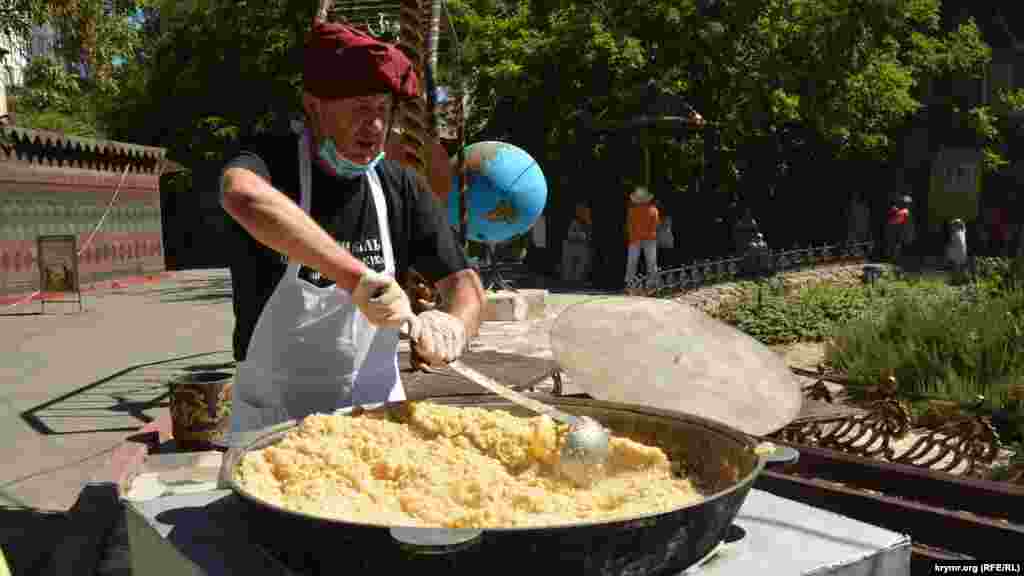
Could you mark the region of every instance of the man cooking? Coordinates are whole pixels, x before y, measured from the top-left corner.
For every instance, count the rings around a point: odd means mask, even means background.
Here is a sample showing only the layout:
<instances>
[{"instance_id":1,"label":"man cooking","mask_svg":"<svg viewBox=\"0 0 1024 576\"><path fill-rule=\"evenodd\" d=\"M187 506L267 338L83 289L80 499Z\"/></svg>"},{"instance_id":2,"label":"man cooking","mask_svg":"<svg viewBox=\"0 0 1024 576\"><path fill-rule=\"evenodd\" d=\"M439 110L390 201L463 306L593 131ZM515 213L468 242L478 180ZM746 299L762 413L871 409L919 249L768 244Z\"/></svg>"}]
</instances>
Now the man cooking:
<instances>
[{"instance_id":1,"label":"man cooking","mask_svg":"<svg viewBox=\"0 0 1024 576\"><path fill-rule=\"evenodd\" d=\"M306 126L297 137L264 137L245 144L222 170L221 204L239 226L242 244L230 263L236 324L233 353L239 362L232 403L231 432L242 432L346 406L405 399L396 359L400 327L412 314L409 300L395 278L410 267L439 286L446 308L422 312L410 338L421 358L436 366L459 358L478 328L484 290L424 180L383 155L399 101L418 97L418 82L410 61L397 49L348 26L316 18L305 47L303 80Z\"/></svg>"}]
</instances>

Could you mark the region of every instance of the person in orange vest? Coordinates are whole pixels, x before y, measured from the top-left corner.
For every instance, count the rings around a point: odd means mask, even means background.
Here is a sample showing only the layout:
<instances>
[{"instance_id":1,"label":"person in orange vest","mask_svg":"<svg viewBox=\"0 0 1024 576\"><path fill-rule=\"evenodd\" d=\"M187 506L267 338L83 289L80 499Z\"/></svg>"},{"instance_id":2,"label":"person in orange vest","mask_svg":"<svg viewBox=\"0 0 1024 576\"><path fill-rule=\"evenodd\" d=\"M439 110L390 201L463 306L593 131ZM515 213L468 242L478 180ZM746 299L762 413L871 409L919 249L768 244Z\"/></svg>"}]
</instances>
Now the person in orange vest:
<instances>
[{"instance_id":1,"label":"person in orange vest","mask_svg":"<svg viewBox=\"0 0 1024 576\"><path fill-rule=\"evenodd\" d=\"M628 211L627 224L628 237L627 242L627 267L625 280L628 287L636 275L641 252L644 257L648 282L648 287L651 287L657 272L657 229L661 219L659 211L653 202L653 195L644 187L637 187L630 196L631 204Z\"/></svg>"}]
</instances>

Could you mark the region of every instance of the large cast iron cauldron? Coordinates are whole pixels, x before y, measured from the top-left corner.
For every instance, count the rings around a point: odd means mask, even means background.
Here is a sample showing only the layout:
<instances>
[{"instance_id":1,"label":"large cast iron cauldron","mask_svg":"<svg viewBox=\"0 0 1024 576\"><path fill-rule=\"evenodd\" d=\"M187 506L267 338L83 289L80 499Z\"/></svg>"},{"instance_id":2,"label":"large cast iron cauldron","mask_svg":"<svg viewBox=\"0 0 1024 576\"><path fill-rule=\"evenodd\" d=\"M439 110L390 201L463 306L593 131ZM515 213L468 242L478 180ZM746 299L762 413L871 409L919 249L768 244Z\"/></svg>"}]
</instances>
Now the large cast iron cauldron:
<instances>
[{"instance_id":1,"label":"large cast iron cauldron","mask_svg":"<svg viewBox=\"0 0 1024 576\"><path fill-rule=\"evenodd\" d=\"M450 573L484 575L498 571L503 574L519 571L525 576L546 574L629 575L675 574L707 555L723 538L765 462L755 454L756 441L738 431L697 417L645 407L604 402L543 396L537 397L570 413L589 415L611 429L615 434L662 447L674 462L683 462L686 474L706 497L702 502L661 513L615 521L546 527L474 530L450 530L377 526L322 518L286 510L266 502L245 491L233 479L234 468L243 454L275 443L294 426L292 422L269 429L255 440L230 450L225 458L225 471L233 472L229 485L243 500L250 538L295 571L304 574L392 574L402 570L440 567ZM525 411L493 395L437 398L429 401L451 405L502 409L526 417ZM367 410L396 410L402 403L369 406ZM341 413L360 413L363 408L341 410Z\"/></svg>"}]
</instances>

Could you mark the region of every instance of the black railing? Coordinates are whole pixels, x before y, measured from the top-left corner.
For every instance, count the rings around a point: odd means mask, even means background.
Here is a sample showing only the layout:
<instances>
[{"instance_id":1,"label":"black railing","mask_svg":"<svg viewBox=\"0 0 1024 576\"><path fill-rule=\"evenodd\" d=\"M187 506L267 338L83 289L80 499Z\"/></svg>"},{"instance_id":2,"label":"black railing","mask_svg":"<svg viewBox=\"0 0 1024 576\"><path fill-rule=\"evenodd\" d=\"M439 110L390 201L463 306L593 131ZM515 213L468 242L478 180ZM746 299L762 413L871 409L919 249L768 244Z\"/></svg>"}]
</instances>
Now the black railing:
<instances>
[{"instance_id":1,"label":"black railing","mask_svg":"<svg viewBox=\"0 0 1024 576\"><path fill-rule=\"evenodd\" d=\"M743 255L717 260L695 262L688 265L661 270L653 275L637 276L627 283L628 290L650 296L655 296L689 290L725 282L747 279L754 280L770 277L776 274L830 264L852 263L866 259L875 245L869 242L839 244L775 251L754 249Z\"/></svg>"}]
</instances>

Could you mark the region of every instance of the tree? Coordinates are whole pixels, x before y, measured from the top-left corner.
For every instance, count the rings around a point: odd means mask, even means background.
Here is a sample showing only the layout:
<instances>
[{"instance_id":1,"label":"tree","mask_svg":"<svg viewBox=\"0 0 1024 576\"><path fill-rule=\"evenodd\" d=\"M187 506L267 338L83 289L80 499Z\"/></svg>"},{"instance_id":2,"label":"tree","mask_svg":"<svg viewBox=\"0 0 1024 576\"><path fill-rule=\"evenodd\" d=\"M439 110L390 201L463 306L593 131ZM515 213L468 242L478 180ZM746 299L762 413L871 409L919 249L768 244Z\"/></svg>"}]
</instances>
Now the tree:
<instances>
[{"instance_id":1,"label":"tree","mask_svg":"<svg viewBox=\"0 0 1024 576\"><path fill-rule=\"evenodd\" d=\"M30 40L33 27L44 22L47 13L45 0L0 0L0 37L18 43Z\"/></svg>"},{"instance_id":2,"label":"tree","mask_svg":"<svg viewBox=\"0 0 1024 576\"><path fill-rule=\"evenodd\" d=\"M223 0L155 3L153 11L159 21L159 34L142 45L143 59L125 66L121 76L120 90L103 116L115 138L167 147L171 158L183 163L219 159L230 142L244 135L270 130L284 130L300 110L301 48L313 15L314 3L306 0L269 0L262 2L228 2Z\"/></svg>"},{"instance_id":3,"label":"tree","mask_svg":"<svg viewBox=\"0 0 1024 576\"><path fill-rule=\"evenodd\" d=\"M84 94L81 80L69 72L64 65L51 57L39 57L32 60L24 72L24 85L15 91L17 104L17 124L24 127L56 131L80 137L98 137L102 135L97 130L95 116L90 99Z\"/></svg>"},{"instance_id":4,"label":"tree","mask_svg":"<svg viewBox=\"0 0 1024 576\"><path fill-rule=\"evenodd\" d=\"M924 78L980 74L990 54L973 22L943 30L939 0L719 0L709 12L707 0L632 2L621 0L453 0L448 4L463 54L463 79L451 58L442 62L439 77L444 84L464 82L473 97L468 132L475 137L501 137L522 145L551 167L609 160L612 143L585 142L589 121L619 123L645 106L644 86L652 77L667 93L687 97L714 126L720 144L712 152L699 135L656 151L662 163L683 164L689 168L674 170L677 189L716 152L718 160L710 165L726 191L735 187L738 173L774 178L805 154L880 164L893 154L897 129L921 107L920 86ZM216 156L226 141L247 133L281 127L298 111L302 41L316 3L305 0L250 2L152 0L146 5L158 30L141 46L140 59L121 73L122 91L106 115L114 133L131 140L166 145L183 159Z\"/></svg>"},{"instance_id":5,"label":"tree","mask_svg":"<svg viewBox=\"0 0 1024 576\"><path fill-rule=\"evenodd\" d=\"M792 126L806 126L831 147L834 157L884 160L893 152L892 130L920 108L918 85L926 77L953 74L979 75L990 54L973 21L950 30L941 29L939 0L722 0L707 14L692 0L639 3L614 0L491 2L487 0L461 0L452 3L456 24L465 42L466 63L473 69L474 127L508 125L508 137L540 146L546 156L561 134L571 134L580 108L589 108L595 118L621 119L641 104L642 96L632 89L653 78L669 91L689 97L705 117L715 123L721 138L721 176L727 186L735 179L737 160L760 158L768 140L777 139ZM696 162L701 146L697 139L684 155ZM513 114L517 121L498 117Z\"/></svg>"},{"instance_id":6,"label":"tree","mask_svg":"<svg viewBox=\"0 0 1024 576\"><path fill-rule=\"evenodd\" d=\"M11 90L17 101L17 124L26 127L59 131L79 136L104 137L106 131L101 121L101 112L118 92L121 73L117 63L135 57L140 45L140 27L132 18L143 4L132 0L46 0L38 5L43 14L32 18L53 25L58 34L57 53L52 57L38 57L30 62L25 72L25 86Z\"/></svg>"},{"instance_id":7,"label":"tree","mask_svg":"<svg viewBox=\"0 0 1024 576\"><path fill-rule=\"evenodd\" d=\"M57 30L60 38L60 51L65 61L83 66L86 77L96 84L99 90L108 91L117 89L113 79L116 62L135 58L140 42L140 27L132 18L141 9L150 4L144 0L47 0L49 18Z\"/></svg>"}]
</instances>

